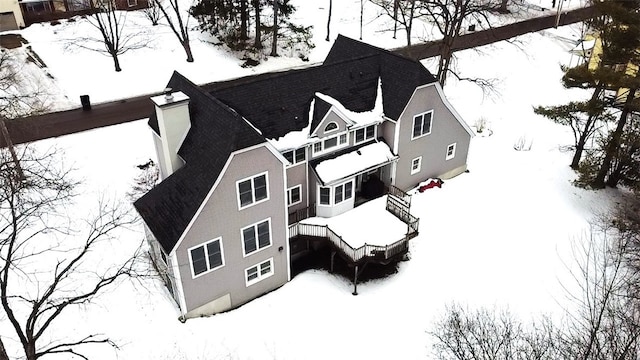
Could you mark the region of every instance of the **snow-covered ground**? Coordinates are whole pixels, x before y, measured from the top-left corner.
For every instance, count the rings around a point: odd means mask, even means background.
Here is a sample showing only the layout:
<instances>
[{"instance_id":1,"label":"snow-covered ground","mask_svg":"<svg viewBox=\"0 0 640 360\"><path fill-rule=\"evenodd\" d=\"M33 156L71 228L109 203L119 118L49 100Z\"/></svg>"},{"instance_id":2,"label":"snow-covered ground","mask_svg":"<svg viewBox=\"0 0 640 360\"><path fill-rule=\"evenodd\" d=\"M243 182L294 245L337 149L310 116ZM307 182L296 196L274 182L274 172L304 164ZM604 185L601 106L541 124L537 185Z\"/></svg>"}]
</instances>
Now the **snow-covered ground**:
<instances>
[{"instance_id":1,"label":"snow-covered ground","mask_svg":"<svg viewBox=\"0 0 640 360\"><path fill-rule=\"evenodd\" d=\"M116 353L101 346L86 349L91 359L326 359L330 358L423 359L432 357L428 332L433 321L451 300L472 306L506 306L526 320L542 313L557 313L564 299L558 280L566 271L563 261L569 261L569 244L588 230L588 221L620 200L622 194L616 190L588 191L571 186L575 176L568 166L571 154L562 149L572 144L571 131L533 114L532 106L558 103L585 95L565 90L560 84L560 65L569 63L571 44L561 39L578 39L578 32L570 27L522 36L519 47L504 42L459 53L458 67L467 74L497 79L498 93L488 97L473 85L451 81L444 89L453 106L471 126L484 116L493 135L473 138L469 158L469 172L448 181L441 187L412 196L412 213L420 219L420 234L410 243L411 260L400 264L398 274L359 285L359 296L352 296L350 280L318 270L304 272L279 289L228 313L179 323L177 308L159 281L124 282L112 291L101 295L96 302L69 314L51 330L60 338L68 334L102 333L111 337L121 347ZM97 99L108 100L133 93L162 90L174 67L199 83L261 70L239 68L238 61L196 40L195 64L184 63L182 51L176 46L173 53L143 52L125 56L121 75L111 71L109 59L86 53L60 53L45 50L64 36L63 26L38 25L22 32L47 64L58 85L72 101L81 93L89 93ZM76 174L85 180L77 212L80 216L102 192L113 198L123 198L138 170L135 166L154 156L150 133L144 120L38 142L37 147L57 146L66 149L65 163L77 168ZM318 5L303 7L302 13L318 22L315 38L317 47L311 61L321 60L331 44L324 43L323 16L310 16L321 10ZM359 19L336 11L334 34L340 31L357 39ZM141 227L122 233L114 250L124 249L143 238ZM378 45L393 45L388 34L369 31L364 39ZM267 69L301 64L299 60L271 59L263 65ZM0 334L10 350L19 346L3 323ZM530 151L514 151L514 144L521 138L532 144ZM359 1L350 1L348 6L359 6ZM158 51L173 45L162 43Z\"/></svg>"}]
</instances>

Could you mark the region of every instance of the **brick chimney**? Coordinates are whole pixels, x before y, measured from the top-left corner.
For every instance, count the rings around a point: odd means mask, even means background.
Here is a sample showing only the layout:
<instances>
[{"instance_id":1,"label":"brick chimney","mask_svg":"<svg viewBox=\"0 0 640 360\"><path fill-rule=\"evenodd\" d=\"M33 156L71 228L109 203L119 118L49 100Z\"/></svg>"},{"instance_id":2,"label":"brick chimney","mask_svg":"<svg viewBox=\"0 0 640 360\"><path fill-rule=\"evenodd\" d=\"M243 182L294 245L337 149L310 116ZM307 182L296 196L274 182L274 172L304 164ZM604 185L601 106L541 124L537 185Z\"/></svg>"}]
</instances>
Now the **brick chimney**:
<instances>
[{"instance_id":1,"label":"brick chimney","mask_svg":"<svg viewBox=\"0 0 640 360\"><path fill-rule=\"evenodd\" d=\"M171 88L166 88L163 95L159 95L151 98L155 105L158 127L160 134L160 139L155 138L157 156L160 164L160 173L163 180L184 165L184 161L178 156L178 150L190 127L189 102L189 97L180 91L174 93Z\"/></svg>"}]
</instances>

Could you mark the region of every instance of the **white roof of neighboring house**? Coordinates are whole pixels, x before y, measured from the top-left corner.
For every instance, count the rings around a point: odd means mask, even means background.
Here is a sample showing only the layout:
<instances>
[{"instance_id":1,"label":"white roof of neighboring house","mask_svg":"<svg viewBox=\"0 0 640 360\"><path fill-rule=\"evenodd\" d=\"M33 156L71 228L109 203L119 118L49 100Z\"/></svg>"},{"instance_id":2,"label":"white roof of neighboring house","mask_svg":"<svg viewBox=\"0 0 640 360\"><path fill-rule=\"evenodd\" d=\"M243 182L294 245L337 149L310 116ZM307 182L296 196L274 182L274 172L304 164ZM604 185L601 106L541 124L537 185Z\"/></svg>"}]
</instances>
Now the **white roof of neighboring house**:
<instances>
[{"instance_id":1,"label":"white roof of neighboring house","mask_svg":"<svg viewBox=\"0 0 640 360\"><path fill-rule=\"evenodd\" d=\"M590 39L592 40L583 40L576 45L571 51L573 53L581 53L584 51L592 50L595 45L595 39Z\"/></svg>"},{"instance_id":2,"label":"white roof of neighboring house","mask_svg":"<svg viewBox=\"0 0 640 360\"><path fill-rule=\"evenodd\" d=\"M382 142L377 142L363 147L359 149L342 155L335 158L323 161L317 165L315 169L318 176L325 185L355 175L364 171L390 162L396 159L387 145Z\"/></svg>"}]
</instances>

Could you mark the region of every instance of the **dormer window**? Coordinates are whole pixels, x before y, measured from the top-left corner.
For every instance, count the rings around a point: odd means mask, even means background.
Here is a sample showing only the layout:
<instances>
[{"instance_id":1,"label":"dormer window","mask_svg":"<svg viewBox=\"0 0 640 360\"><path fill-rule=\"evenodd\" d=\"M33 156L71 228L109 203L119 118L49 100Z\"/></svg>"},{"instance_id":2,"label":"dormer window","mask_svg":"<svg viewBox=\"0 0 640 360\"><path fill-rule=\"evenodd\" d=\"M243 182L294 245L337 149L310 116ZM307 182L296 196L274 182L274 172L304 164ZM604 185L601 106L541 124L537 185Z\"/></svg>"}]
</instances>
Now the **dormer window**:
<instances>
[{"instance_id":1,"label":"dormer window","mask_svg":"<svg viewBox=\"0 0 640 360\"><path fill-rule=\"evenodd\" d=\"M338 126L336 122L330 122L325 126L324 131L326 133L332 132L338 130Z\"/></svg>"}]
</instances>

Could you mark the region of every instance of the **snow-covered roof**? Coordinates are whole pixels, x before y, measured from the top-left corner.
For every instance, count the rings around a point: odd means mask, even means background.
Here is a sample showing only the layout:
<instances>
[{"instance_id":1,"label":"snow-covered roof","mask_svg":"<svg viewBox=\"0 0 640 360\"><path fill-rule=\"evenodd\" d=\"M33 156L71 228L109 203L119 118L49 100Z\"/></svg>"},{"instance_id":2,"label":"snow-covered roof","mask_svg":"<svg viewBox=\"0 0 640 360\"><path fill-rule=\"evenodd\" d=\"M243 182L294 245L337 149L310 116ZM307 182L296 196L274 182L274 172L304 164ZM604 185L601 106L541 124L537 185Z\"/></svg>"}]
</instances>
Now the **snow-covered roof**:
<instances>
[{"instance_id":1,"label":"snow-covered roof","mask_svg":"<svg viewBox=\"0 0 640 360\"><path fill-rule=\"evenodd\" d=\"M591 50L595 45L595 39L591 39L589 40L584 40L578 43L571 51L571 52L576 53L582 53L580 52Z\"/></svg>"},{"instance_id":2,"label":"snow-covered roof","mask_svg":"<svg viewBox=\"0 0 640 360\"><path fill-rule=\"evenodd\" d=\"M311 101L309 113L309 122L306 127L301 130L297 131L292 131L281 137L276 139L267 139L267 141L275 147L278 151L282 152L296 149L301 147L311 142L309 138L309 134L315 103L315 99L312 99Z\"/></svg>"},{"instance_id":3,"label":"snow-covered roof","mask_svg":"<svg viewBox=\"0 0 640 360\"><path fill-rule=\"evenodd\" d=\"M363 147L359 149L334 158L320 162L315 168L316 173L320 179L325 184L329 184L357 174L372 168L386 164L396 159L387 145L382 142L377 142Z\"/></svg>"},{"instance_id":4,"label":"snow-covered roof","mask_svg":"<svg viewBox=\"0 0 640 360\"><path fill-rule=\"evenodd\" d=\"M377 123L383 120L384 112L382 98L382 84L380 78L378 78L378 84L376 98L374 107L372 110L361 112L357 112L346 109L339 101L328 95L317 92L316 91L315 96L323 100L334 107L345 119L350 121L357 126L362 126Z\"/></svg>"}]
</instances>

